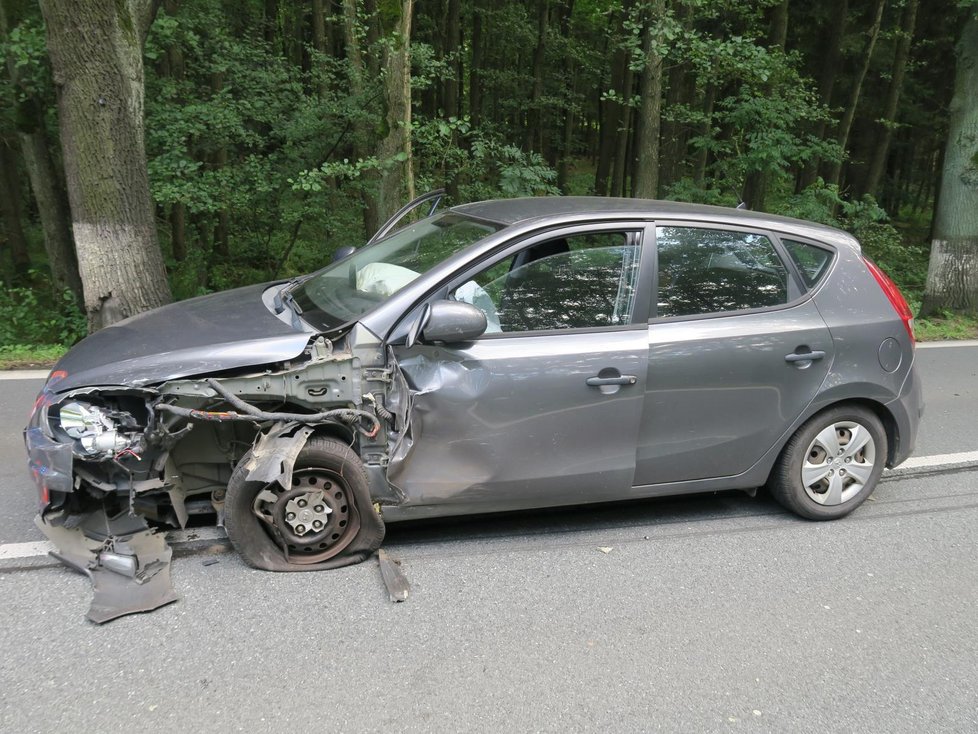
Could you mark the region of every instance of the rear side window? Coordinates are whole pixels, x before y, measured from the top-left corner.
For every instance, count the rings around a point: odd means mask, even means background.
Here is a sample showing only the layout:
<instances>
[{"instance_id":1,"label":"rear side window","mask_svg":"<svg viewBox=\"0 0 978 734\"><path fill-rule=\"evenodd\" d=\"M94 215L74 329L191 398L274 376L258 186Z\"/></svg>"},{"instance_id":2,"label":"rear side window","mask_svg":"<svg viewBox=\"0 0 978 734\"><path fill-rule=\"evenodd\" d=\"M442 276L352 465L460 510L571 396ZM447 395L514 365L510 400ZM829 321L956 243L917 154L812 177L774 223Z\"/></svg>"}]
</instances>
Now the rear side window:
<instances>
[{"instance_id":1,"label":"rear side window","mask_svg":"<svg viewBox=\"0 0 978 734\"><path fill-rule=\"evenodd\" d=\"M761 234L689 227L656 227L658 274L657 316L661 318L728 312L771 307L786 304L788 300L788 273L769 238Z\"/></svg>"},{"instance_id":2,"label":"rear side window","mask_svg":"<svg viewBox=\"0 0 978 734\"><path fill-rule=\"evenodd\" d=\"M835 254L828 250L810 244L788 239L782 238L782 243L797 267L807 287L812 288L822 279L827 272Z\"/></svg>"}]
</instances>

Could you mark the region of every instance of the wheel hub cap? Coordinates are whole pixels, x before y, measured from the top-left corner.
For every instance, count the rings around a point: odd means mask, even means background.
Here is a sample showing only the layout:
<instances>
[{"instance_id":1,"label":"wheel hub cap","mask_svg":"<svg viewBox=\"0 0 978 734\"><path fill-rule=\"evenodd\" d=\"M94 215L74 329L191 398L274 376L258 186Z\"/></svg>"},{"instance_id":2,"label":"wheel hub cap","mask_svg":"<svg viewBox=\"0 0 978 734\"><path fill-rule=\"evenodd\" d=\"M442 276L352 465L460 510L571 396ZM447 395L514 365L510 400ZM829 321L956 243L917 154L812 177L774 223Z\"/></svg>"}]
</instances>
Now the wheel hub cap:
<instances>
[{"instance_id":1,"label":"wheel hub cap","mask_svg":"<svg viewBox=\"0 0 978 734\"><path fill-rule=\"evenodd\" d=\"M811 443L802 466L802 481L806 494L814 501L822 505L838 505L850 500L858 494L870 479L876 464L875 443L870 433L864 426L852 421L840 421L824 428Z\"/></svg>"},{"instance_id":2,"label":"wheel hub cap","mask_svg":"<svg viewBox=\"0 0 978 734\"><path fill-rule=\"evenodd\" d=\"M332 510L327 504L322 491L314 491L292 498L286 503L285 512L285 521L297 536L301 536L321 530L327 523Z\"/></svg>"}]
</instances>

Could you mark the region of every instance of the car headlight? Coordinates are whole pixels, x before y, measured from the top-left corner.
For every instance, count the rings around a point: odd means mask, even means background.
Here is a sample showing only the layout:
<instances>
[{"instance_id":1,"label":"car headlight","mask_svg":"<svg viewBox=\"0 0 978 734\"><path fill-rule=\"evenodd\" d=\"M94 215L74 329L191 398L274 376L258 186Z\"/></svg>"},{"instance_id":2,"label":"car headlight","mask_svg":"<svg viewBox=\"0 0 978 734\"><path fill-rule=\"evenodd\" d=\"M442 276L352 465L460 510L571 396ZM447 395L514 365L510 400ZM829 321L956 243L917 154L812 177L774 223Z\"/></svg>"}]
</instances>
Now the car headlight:
<instances>
[{"instance_id":1,"label":"car headlight","mask_svg":"<svg viewBox=\"0 0 978 734\"><path fill-rule=\"evenodd\" d=\"M128 447L131 442L129 437L119 433L116 422L108 411L100 407L77 401L73 401L60 406L58 413L61 430L70 438L75 439L79 454L89 457L107 457Z\"/></svg>"}]
</instances>

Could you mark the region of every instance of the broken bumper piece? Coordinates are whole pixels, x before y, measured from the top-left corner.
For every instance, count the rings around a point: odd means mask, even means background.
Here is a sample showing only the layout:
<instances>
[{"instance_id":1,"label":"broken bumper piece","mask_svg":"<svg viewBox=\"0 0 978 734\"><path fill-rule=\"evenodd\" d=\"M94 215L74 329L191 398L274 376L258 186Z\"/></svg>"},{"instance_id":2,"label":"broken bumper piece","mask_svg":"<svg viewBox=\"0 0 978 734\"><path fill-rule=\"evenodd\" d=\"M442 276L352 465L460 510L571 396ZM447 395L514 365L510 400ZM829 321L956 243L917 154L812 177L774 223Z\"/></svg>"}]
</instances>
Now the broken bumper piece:
<instances>
[{"instance_id":1,"label":"broken bumper piece","mask_svg":"<svg viewBox=\"0 0 978 734\"><path fill-rule=\"evenodd\" d=\"M101 509L84 515L67 515L57 512L37 516L35 523L58 549L51 554L67 566L90 577L94 587L94 597L86 617L93 622L101 624L128 614L151 611L179 599L172 586L170 575L170 562L172 553L163 536L147 526L143 519L124 513L110 519Z\"/></svg>"}]
</instances>

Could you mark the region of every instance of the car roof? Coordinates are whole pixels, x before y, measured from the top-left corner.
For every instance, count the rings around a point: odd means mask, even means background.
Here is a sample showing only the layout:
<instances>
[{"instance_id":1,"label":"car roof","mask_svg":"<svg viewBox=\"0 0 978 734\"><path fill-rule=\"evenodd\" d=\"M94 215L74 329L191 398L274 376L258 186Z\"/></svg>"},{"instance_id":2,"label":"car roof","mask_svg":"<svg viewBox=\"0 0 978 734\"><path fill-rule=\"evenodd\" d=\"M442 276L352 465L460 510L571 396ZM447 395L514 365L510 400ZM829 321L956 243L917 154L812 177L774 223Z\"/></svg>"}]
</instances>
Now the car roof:
<instances>
[{"instance_id":1,"label":"car roof","mask_svg":"<svg viewBox=\"0 0 978 734\"><path fill-rule=\"evenodd\" d=\"M858 240L843 230L803 220L747 210L670 201L626 198L573 196L548 196L490 200L460 205L452 208L453 212L507 226L535 222L544 224L551 220L563 221L571 216L615 219L623 216L653 219L680 219L776 230L833 244L859 248Z\"/></svg>"}]
</instances>

